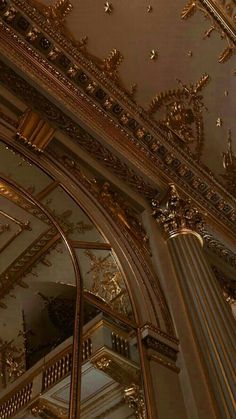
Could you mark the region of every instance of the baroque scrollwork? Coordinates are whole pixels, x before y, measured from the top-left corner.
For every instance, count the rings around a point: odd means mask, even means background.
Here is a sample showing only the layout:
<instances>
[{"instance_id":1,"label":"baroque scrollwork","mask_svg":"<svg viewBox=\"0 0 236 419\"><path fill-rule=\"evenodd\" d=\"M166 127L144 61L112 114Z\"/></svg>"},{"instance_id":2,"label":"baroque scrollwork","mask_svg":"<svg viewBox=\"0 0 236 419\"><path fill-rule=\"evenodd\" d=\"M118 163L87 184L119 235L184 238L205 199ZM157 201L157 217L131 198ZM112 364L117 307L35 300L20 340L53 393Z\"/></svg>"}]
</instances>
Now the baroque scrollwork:
<instances>
[{"instance_id":1,"label":"baroque scrollwork","mask_svg":"<svg viewBox=\"0 0 236 419\"><path fill-rule=\"evenodd\" d=\"M196 143L196 152L199 158L201 152L204 140L203 130L203 122L202 111L205 107L203 101L203 97L200 93L209 81L210 77L206 74L204 74L195 85L186 86L179 80L180 88L163 92L155 96L152 100L148 110L149 114L153 115L154 113L159 112L159 123L167 127L176 134L180 140L187 144ZM162 117L163 111L164 108L164 114Z\"/></svg>"},{"instance_id":2,"label":"baroque scrollwork","mask_svg":"<svg viewBox=\"0 0 236 419\"><path fill-rule=\"evenodd\" d=\"M83 253L90 259L90 269L87 274L91 273L92 277L92 283L88 291L101 298L116 311L117 311L126 316L130 316L130 304L128 295L121 272L117 269L117 265L115 263L111 258L109 253L105 257L97 256L90 250L87 250Z\"/></svg>"}]
</instances>

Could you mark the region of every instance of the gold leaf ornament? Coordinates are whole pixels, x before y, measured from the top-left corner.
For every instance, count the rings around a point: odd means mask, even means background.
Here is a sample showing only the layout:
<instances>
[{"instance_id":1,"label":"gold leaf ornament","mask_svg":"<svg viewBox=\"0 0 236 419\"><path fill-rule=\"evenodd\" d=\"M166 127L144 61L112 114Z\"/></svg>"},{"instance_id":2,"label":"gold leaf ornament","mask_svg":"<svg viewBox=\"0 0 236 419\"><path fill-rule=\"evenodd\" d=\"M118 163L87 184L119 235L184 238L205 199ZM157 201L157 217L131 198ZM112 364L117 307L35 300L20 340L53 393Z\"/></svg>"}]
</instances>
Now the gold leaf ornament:
<instances>
[{"instance_id":1,"label":"gold leaf ornament","mask_svg":"<svg viewBox=\"0 0 236 419\"><path fill-rule=\"evenodd\" d=\"M185 6L182 11L181 14L181 18L183 19L187 19L193 15L196 11L196 2L192 0L190 0Z\"/></svg>"},{"instance_id":2,"label":"gold leaf ornament","mask_svg":"<svg viewBox=\"0 0 236 419\"><path fill-rule=\"evenodd\" d=\"M220 54L219 59L219 63L223 63L225 62L232 56L233 52L233 48L232 47L228 47Z\"/></svg>"}]
</instances>

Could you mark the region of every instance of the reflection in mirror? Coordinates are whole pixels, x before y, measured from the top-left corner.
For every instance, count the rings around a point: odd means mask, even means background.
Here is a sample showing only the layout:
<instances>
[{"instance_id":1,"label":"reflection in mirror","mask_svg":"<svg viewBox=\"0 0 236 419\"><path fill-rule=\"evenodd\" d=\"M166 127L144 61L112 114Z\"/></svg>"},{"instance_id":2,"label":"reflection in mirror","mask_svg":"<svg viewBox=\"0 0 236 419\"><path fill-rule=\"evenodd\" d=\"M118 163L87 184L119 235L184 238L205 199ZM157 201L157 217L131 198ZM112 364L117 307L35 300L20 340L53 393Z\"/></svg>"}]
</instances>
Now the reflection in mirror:
<instances>
[{"instance_id":1,"label":"reflection in mirror","mask_svg":"<svg viewBox=\"0 0 236 419\"><path fill-rule=\"evenodd\" d=\"M83 232L83 220L69 220L73 216L69 201L65 202L55 192L58 185L51 177L21 155L16 153L4 144L0 142L0 163L2 175L0 186L0 253L1 257L0 272L0 419L12 418L53 417L58 413L65 418L69 417L69 404L62 407L53 398L54 387L65 378L70 388L72 361L72 350L76 295L76 281L74 267L67 243L63 238L61 229L71 233L75 225L79 232ZM48 200L49 204L53 201L57 208L58 218L49 205L42 205L48 212L48 217L39 203ZM55 197L54 202L50 196L54 191ZM65 215L65 219L60 219L61 213Z\"/></svg>"},{"instance_id":2,"label":"reflection in mirror","mask_svg":"<svg viewBox=\"0 0 236 419\"><path fill-rule=\"evenodd\" d=\"M84 287L83 318L82 372L81 391L81 417L85 419L105 419L146 418L141 372L139 351L133 312L124 276L114 253L111 249L81 249L76 250Z\"/></svg>"},{"instance_id":3,"label":"reflection in mirror","mask_svg":"<svg viewBox=\"0 0 236 419\"><path fill-rule=\"evenodd\" d=\"M72 344L75 314L76 286L76 281L70 254L62 236L53 223L38 206L3 177L0 186L1 228L1 238L0 305L1 309L0 322L0 396L0 418L4 419L12 417L27 418L40 415L41 406L45 405L52 414L56 408L51 394L56 383L65 377L70 384L70 372L72 365ZM64 415L68 418L69 406L62 411ZM34 399L34 405L29 404ZM22 408L27 405L26 411Z\"/></svg>"},{"instance_id":4,"label":"reflection in mirror","mask_svg":"<svg viewBox=\"0 0 236 419\"><path fill-rule=\"evenodd\" d=\"M86 419L98 419L107 418L112 419L145 418L145 407L140 366L139 355L136 332L134 328L119 320L112 313L104 312L96 306L96 299L93 304L90 297L89 302L85 295L84 308L83 347L83 353L81 393L81 418Z\"/></svg>"},{"instance_id":5,"label":"reflection in mirror","mask_svg":"<svg viewBox=\"0 0 236 419\"><path fill-rule=\"evenodd\" d=\"M135 318L124 274L110 245L94 223L57 182L32 163L0 142L1 167L3 174L0 187L0 250L1 254L0 291L0 419L16 418L23 419L42 418L46 419L69 418L71 380L71 374L77 360L73 360L73 337L76 303L78 299L75 272L68 246L72 249L77 259L83 281L83 341L75 343L81 345L82 369L81 414L82 418L107 418L111 419L146 418Z\"/></svg>"}]
</instances>

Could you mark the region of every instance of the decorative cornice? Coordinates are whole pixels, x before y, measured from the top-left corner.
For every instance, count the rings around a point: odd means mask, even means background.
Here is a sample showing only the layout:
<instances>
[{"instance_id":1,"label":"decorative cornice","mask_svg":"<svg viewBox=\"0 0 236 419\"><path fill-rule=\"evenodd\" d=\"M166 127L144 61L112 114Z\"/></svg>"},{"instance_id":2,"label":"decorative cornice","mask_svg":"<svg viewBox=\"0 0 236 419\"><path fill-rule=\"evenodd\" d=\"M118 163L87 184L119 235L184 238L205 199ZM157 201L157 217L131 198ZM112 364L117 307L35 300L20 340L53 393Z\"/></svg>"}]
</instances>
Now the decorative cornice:
<instances>
[{"instance_id":1,"label":"decorative cornice","mask_svg":"<svg viewBox=\"0 0 236 419\"><path fill-rule=\"evenodd\" d=\"M58 127L73 138L86 150L90 152L110 170L123 181L139 193L141 192L144 197L150 202L155 195L158 199L159 192L146 182L133 170L129 168L127 164L123 162L100 143L92 137L84 130L70 119L25 81L4 64L0 63L1 70L0 77L5 75L1 80L15 93L30 105L36 104L38 111L48 117L50 114L52 123L58 120ZM228 249L218 240L204 229L203 237L207 247L222 258L234 268L236 265L236 255ZM64 156L62 163L68 170L74 172L76 177L78 176L77 169L75 163L76 157L73 161L70 157ZM180 169L182 176L190 175L187 166ZM192 183L201 189L204 185L195 179ZM208 193L209 198L215 201L216 193ZM14 127L17 127L14 120L7 121ZM52 153L52 158L55 152L49 149L49 152ZM1 114L5 121L6 117L5 114ZM201 202L198 195L198 199Z\"/></svg>"},{"instance_id":2,"label":"decorative cornice","mask_svg":"<svg viewBox=\"0 0 236 419\"><path fill-rule=\"evenodd\" d=\"M162 337L163 338L168 340L176 345L180 344L179 343L179 340L175 337L173 335L171 336L159 329L150 323L145 323L141 328L140 330L141 332L142 333L146 331L148 332L149 331L154 332L155 335L158 335Z\"/></svg>"},{"instance_id":3,"label":"decorative cornice","mask_svg":"<svg viewBox=\"0 0 236 419\"><path fill-rule=\"evenodd\" d=\"M126 181L130 186L138 191L142 190L142 192L149 201L156 194L157 197L158 195L157 191L151 189L148 184L143 182L140 176L140 179L143 183L142 188L137 175L133 176L133 172L131 172L127 165L122 165L121 161L118 159L115 160L115 156L110 153L109 158L107 158L110 162L114 161L114 171L121 179ZM209 248L212 253L214 253L225 261L226 263L235 268L236 266L236 255L229 249L220 241L205 229L201 229L201 234L204 240L204 245ZM55 150L50 150L50 147L48 151L52 158L56 158L56 160L61 162L66 169L70 172L74 174L76 178L80 177L81 173L80 167L76 162L76 156L68 155L58 156L60 155L55 154ZM0 111L0 116L10 124L14 127L18 127L18 123L14 120L8 118L4 112ZM118 172L116 171L123 167L123 169ZM106 152L104 155L108 156ZM10 151L15 152L13 149ZM91 145L90 141L88 145ZM67 226L63 226L63 228Z\"/></svg>"},{"instance_id":4,"label":"decorative cornice","mask_svg":"<svg viewBox=\"0 0 236 419\"><path fill-rule=\"evenodd\" d=\"M162 342L155 338L150 336L146 336L143 340L147 348L152 349L168 358L169 358L173 361L176 362L177 358L177 355L178 351L168 345L163 342Z\"/></svg>"},{"instance_id":5,"label":"decorative cornice","mask_svg":"<svg viewBox=\"0 0 236 419\"><path fill-rule=\"evenodd\" d=\"M189 200L182 199L176 189L175 185L171 184L164 210L162 209L157 201L153 200L152 204L154 217L160 225L163 230L165 236L168 238L172 237L178 234L184 234L188 232L198 233L203 227L203 220L201 215L197 209L193 207L191 201Z\"/></svg>"},{"instance_id":6,"label":"decorative cornice","mask_svg":"<svg viewBox=\"0 0 236 419\"><path fill-rule=\"evenodd\" d=\"M118 158L96 140L83 130L61 111L40 94L12 71L2 63L0 67L6 71L1 71L1 78L11 89L31 106L32 106L42 113L46 119L50 119L52 123L56 123L58 128L73 138L84 148L88 151L93 153L93 157L95 157L102 161L110 169L114 169L115 173L122 179L126 178L138 191L143 190L144 182L140 182L141 178L130 169L133 174L131 178L124 175L124 168L126 173L128 166L120 161ZM223 200L217 191L217 187L210 189L206 182L208 177L206 174L204 181L199 178L196 179L193 171L188 168L185 164L182 165L179 160L175 158L173 154L167 159L168 154L166 148L159 142L153 146L158 158L151 156L151 160L149 160L149 164L156 162L157 167L162 169L183 188L198 201L201 205L206 207L213 215L214 213L218 220L222 221L233 229L230 219L235 220L232 204L230 205ZM150 199L156 195L154 190L149 189L152 195L148 194ZM139 148L140 152L146 154L145 148Z\"/></svg>"},{"instance_id":7,"label":"decorative cornice","mask_svg":"<svg viewBox=\"0 0 236 419\"><path fill-rule=\"evenodd\" d=\"M135 190L143 195L149 202L155 196L159 196L159 191L153 187L150 183L144 181L142 177L137 172L131 168L107 148L102 145L102 144L64 113L44 96L38 92L35 88L31 86L11 69L2 62L0 62L0 81L7 86L8 89L12 91L32 108L39 112L57 128L68 136L73 139L85 150L89 153L117 176Z\"/></svg>"},{"instance_id":8,"label":"decorative cornice","mask_svg":"<svg viewBox=\"0 0 236 419\"><path fill-rule=\"evenodd\" d=\"M67 16L71 11L73 7L70 1L68 0L57 0L51 5L47 6L37 0L29 0L29 2L39 10L53 25L63 25Z\"/></svg>"},{"instance_id":9,"label":"decorative cornice","mask_svg":"<svg viewBox=\"0 0 236 419\"><path fill-rule=\"evenodd\" d=\"M236 257L235 253L234 253L221 242L218 240L204 228L202 228L201 231L201 235L204 241L204 245L212 252L218 256L222 259L228 264L234 268L236 268Z\"/></svg>"},{"instance_id":10,"label":"decorative cornice","mask_svg":"<svg viewBox=\"0 0 236 419\"><path fill-rule=\"evenodd\" d=\"M157 124L152 121L148 121L143 110L139 110L138 119L142 119L146 123L148 122L150 129L155 130L158 139L157 141L152 134L140 138L135 138L134 134L133 124L127 123L125 126L119 123L114 123L114 118L121 118L120 112L118 116L116 110L121 110L121 116L124 109L119 105L118 109L115 102L104 98L97 108L100 116L105 116L105 112L101 110L102 104L110 103L110 110L106 108L106 120L112 123L116 128L121 130L121 134L131 141L127 146L131 149L138 148L139 152L142 157L141 161L148 160L147 168L151 168L155 164L159 172L162 172L174 181L202 205L206 207L217 220L228 226L230 230L234 229L231 220L234 222L235 218L233 198L204 170L192 159L179 149L177 150L174 142L177 138L173 132L168 139L168 133L158 131ZM86 101L92 101L91 104L96 112L93 101L95 99L99 100L94 93L93 97L86 97ZM138 128L140 124L135 123L135 129L139 135L142 129ZM72 89L71 92L75 89L73 84L69 83ZM88 76L86 76L86 82L84 88L87 86ZM29 102L29 98L24 95L24 99ZM73 137L76 137L75 129L73 129ZM105 164L107 164L107 158L103 158ZM84 90L83 98L85 96L86 90ZM137 112L133 115L137 118ZM50 119L48 114L45 118ZM133 133L128 135L128 131ZM6 33L10 34L9 29ZM20 40L16 42L24 42ZM57 75L61 74L57 71ZM38 106L34 103L34 107ZM146 134L148 132L145 127ZM162 142L158 140L162 138ZM134 150L130 152L134 154ZM69 131L66 131L67 136ZM164 142L165 146L161 143Z\"/></svg>"}]
</instances>

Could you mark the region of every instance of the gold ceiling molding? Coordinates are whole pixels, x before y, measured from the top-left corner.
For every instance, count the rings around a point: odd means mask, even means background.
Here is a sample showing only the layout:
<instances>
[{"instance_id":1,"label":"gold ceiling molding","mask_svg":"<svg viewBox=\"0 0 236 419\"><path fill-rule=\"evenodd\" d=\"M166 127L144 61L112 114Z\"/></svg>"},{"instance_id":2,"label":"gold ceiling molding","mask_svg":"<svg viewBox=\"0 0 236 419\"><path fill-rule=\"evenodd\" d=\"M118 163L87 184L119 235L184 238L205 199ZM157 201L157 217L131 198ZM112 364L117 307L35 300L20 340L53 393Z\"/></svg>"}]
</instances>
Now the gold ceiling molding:
<instances>
[{"instance_id":1,"label":"gold ceiling molding","mask_svg":"<svg viewBox=\"0 0 236 419\"><path fill-rule=\"evenodd\" d=\"M61 237L54 227L53 227L40 235L30 246L17 257L14 261L0 276L1 287L0 292L0 301L17 285L27 289L28 285L21 279L30 272L37 262L41 261L57 244ZM6 308L4 303L0 302L0 307Z\"/></svg>"},{"instance_id":2,"label":"gold ceiling molding","mask_svg":"<svg viewBox=\"0 0 236 419\"><path fill-rule=\"evenodd\" d=\"M122 90L132 98L136 90L135 89L133 84L129 90L126 89L119 75L118 70L123 58L122 54L115 48L109 53L108 57L101 59L88 52L87 47L88 38L86 36L80 40L76 40L72 33L68 28L65 20L67 15L72 9L72 4L67 0L57 0L52 6L46 6L36 0L30 0L30 3L49 20L52 25L58 26L59 31L78 48L78 49L87 59L92 61L100 70ZM49 51L48 58L53 61L63 52L55 47ZM68 69L68 75L72 78L74 78L79 68L75 65ZM91 93L97 88L95 81L87 86L87 91ZM33 29L32 35L28 35L32 41L32 37L36 39L39 33Z\"/></svg>"},{"instance_id":3,"label":"gold ceiling molding","mask_svg":"<svg viewBox=\"0 0 236 419\"><path fill-rule=\"evenodd\" d=\"M178 80L180 88L159 93L152 100L147 111L151 115L159 111L159 123L168 127L171 131L178 135L179 139L183 142L189 145L195 142L195 152L198 158L200 158L204 141L204 129L202 113L203 109L206 109L203 101L203 97L200 93L209 81L211 77L207 74L203 74L202 76L196 84L191 84L187 86Z\"/></svg>"},{"instance_id":4,"label":"gold ceiling molding","mask_svg":"<svg viewBox=\"0 0 236 419\"><path fill-rule=\"evenodd\" d=\"M6 240L2 245L0 248L0 254L14 241L16 237L20 235L24 230L31 230L30 223L28 219L26 222L22 222L14 217L5 212L0 210L0 215L7 220L7 223L3 224L0 225L0 235L1 235L5 232L10 232L10 237L6 238ZM13 229L12 223L14 224L13 225L17 226L17 230L13 232L14 231L10 231Z\"/></svg>"},{"instance_id":5,"label":"gold ceiling molding","mask_svg":"<svg viewBox=\"0 0 236 419\"><path fill-rule=\"evenodd\" d=\"M3 63L0 63L0 77L2 82L23 100L30 104L37 104L37 110L48 118L52 115L52 121L59 120L60 129L73 138L85 149L92 154L98 161L102 161L104 165L122 180L138 192L142 191L142 195L146 197L149 202L153 197L158 196L158 192L140 176L112 153L64 114L24 80ZM170 163L168 163L168 172L184 190L188 191L190 196L194 196L197 202L201 204L210 212L216 210L218 220L223 220L218 207L220 201L220 212L224 211L228 205L227 213L229 214L228 218L235 222L235 213L230 211L231 205L222 200L219 201L219 193L222 188L220 185L215 185L213 189L207 187L206 183L208 176L204 171L200 171L204 174L204 181L195 175L185 163L177 167L177 172L180 176L180 180L171 170ZM72 157L65 156L64 160L60 158L60 162L70 170L75 172L76 176L80 174L74 166L74 161ZM164 169L162 162L166 160L165 147L160 143L156 146L159 151L158 156L162 159L155 162ZM49 150L53 159L59 158L56 154ZM207 203L203 198L207 190ZM176 163L176 159L174 156L169 160ZM218 241L211 237L209 241ZM191 184L193 190L188 189ZM186 178L187 184L183 182ZM224 249L224 244L220 246ZM221 252L222 257L225 252Z\"/></svg>"},{"instance_id":6,"label":"gold ceiling molding","mask_svg":"<svg viewBox=\"0 0 236 419\"><path fill-rule=\"evenodd\" d=\"M53 138L55 133L55 129L48 124L48 122L44 121L39 114L35 112L28 108L24 113L20 119L16 134L16 139L22 141L33 148L35 150L41 152L45 149Z\"/></svg>"},{"instance_id":7,"label":"gold ceiling molding","mask_svg":"<svg viewBox=\"0 0 236 419\"><path fill-rule=\"evenodd\" d=\"M81 40L76 40L72 33L69 29L66 20L68 14L72 11L73 7L72 3L68 0L54 0L51 5L47 6L42 2L38 0L30 0L26 1L31 5L46 18L47 22L53 27L65 36L78 48L84 49L87 41L87 37L85 37ZM37 28L33 27L29 33L28 36L31 41L35 41L38 36L39 32ZM51 53L49 58L53 61L60 52L56 47Z\"/></svg>"},{"instance_id":8,"label":"gold ceiling molding","mask_svg":"<svg viewBox=\"0 0 236 419\"><path fill-rule=\"evenodd\" d=\"M119 124L115 124L116 128L121 131L121 135L130 140L128 145L129 149L138 148L140 153L148 159L147 168L155 163L161 173L162 172L177 183L193 197L204 206L214 215L218 222L223 222L225 225L230 224L230 229L232 232L232 222L235 218L234 209L234 205L229 195L206 170L207 169L196 164L196 162L181 149L176 150L176 142L170 139L166 142L167 135L163 134L162 138L158 132L157 136L159 140L154 140L153 136L148 133L141 139L136 139L132 134L132 137L127 133L134 130L128 125L132 122L132 126L137 127L137 123L132 117L122 129ZM81 135L81 128L78 136L74 127L70 129L66 127L66 134L77 140L87 151L91 152L95 149L97 157L110 169L114 167L116 173L120 176L120 158L118 166L114 159L114 155L106 149L97 141L93 138L92 146L88 140L89 134ZM49 112L47 99L43 98L44 104L39 101L34 103L34 107L40 107L40 112L45 113L46 108ZM22 83L28 84L21 79L21 85L17 86L27 103L32 102L31 96L22 91ZM8 72L1 72L1 79L12 78L12 71L8 69ZM61 116L58 122L62 131L65 120L65 116ZM215 194L209 197L208 190L215 184ZM105 114L98 105L99 119ZM33 98L35 98L35 89L30 87ZM109 111L109 120L114 126L114 122ZM116 114L117 109L114 103L112 113ZM173 154L170 149L177 151L178 157ZM228 202L221 198L223 193ZM11 88L12 80L10 84L8 80L8 88ZM218 208L219 201L223 201L224 205L221 203ZM182 165L182 157L186 163ZM107 112L106 114L106 124L108 121ZM96 106L91 103L95 111ZM144 131L138 128L137 132ZM48 113L46 118L50 119ZM70 118L66 117L68 123ZM53 117L55 124L57 120ZM110 158L113 160L112 166ZM148 140L145 138L148 134Z\"/></svg>"},{"instance_id":9,"label":"gold ceiling molding","mask_svg":"<svg viewBox=\"0 0 236 419\"><path fill-rule=\"evenodd\" d=\"M227 44L226 48L221 53L218 58L219 63L223 63L227 61L236 51L236 11L235 2L232 0L189 0L183 9L181 13L181 18L185 20L189 18L194 15L196 11L202 12L206 18L210 21L210 27L204 34L203 38L205 39L210 37L212 32L215 30L220 34L221 38L225 39Z\"/></svg>"},{"instance_id":10,"label":"gold ceiling molding","mask_svg":"<svg viewBox=\"0 0 236 419\"><path fill-rule=\"evenodd\" d=\"M34 205L22 194L18 194L11 188L6 180L2 177L1 176L0 183L0 195L6 198L11 201L18 206L23 209L28 213L39 219L48 225L52 225L50 221L41 210Z\"/></svg>"},{"instance_id":11,"label":"gold ceiling molding","mask_svg":"<svg viewBox=\"0 0 236 419\"><path fill-rule=\"evenodd\" d=\"M223 166L225 170L224 174L221 174L221 177L224 179L226 186L230 193L236 197L236 157L233 152L232 146L232 142L231 131L229 131L228 142L228 147L227 151L223 153Z\"/></svg>"},{"instance_id":12,"label":"gold ceiling molding","mask_svg":"<svg viewBox=\"0 0 236 419\"><path fill-rule=\"evenodd\" d=\"M52 5L47 6L42 3L42 2L35 0L29 0L30 3L34 6L49 20L54 24L59 25L63 25L67 16L71 11L73 7L72 4L69 0L58 0L54 1Z\"/></svg>"}]
</instances>

